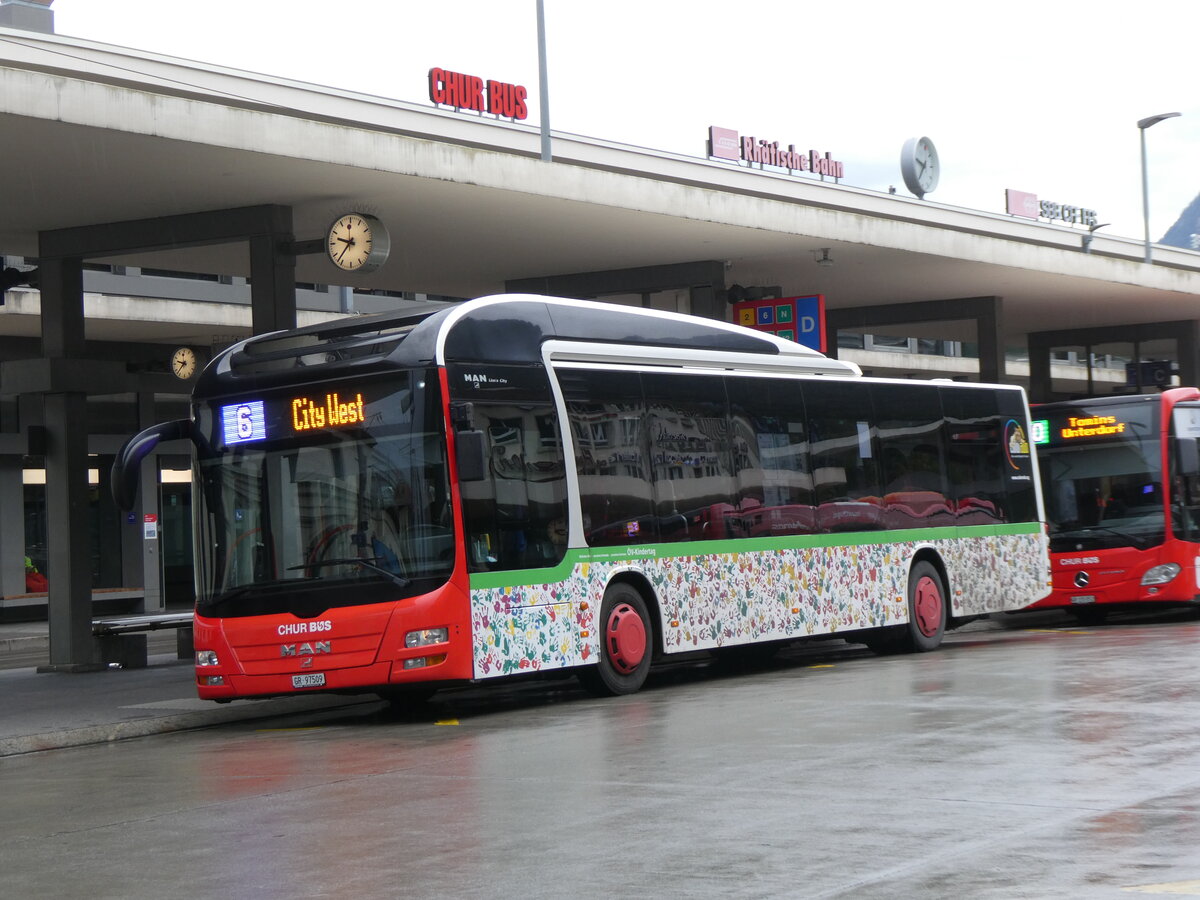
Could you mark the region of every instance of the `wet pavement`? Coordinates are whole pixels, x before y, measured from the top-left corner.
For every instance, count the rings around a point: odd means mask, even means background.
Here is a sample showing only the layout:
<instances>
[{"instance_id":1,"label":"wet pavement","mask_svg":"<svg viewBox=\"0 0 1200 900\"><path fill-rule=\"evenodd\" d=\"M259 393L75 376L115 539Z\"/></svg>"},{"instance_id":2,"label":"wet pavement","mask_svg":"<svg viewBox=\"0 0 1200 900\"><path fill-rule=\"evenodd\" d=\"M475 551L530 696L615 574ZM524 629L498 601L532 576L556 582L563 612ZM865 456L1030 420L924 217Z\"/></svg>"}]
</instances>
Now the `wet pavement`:
<instances>
[{"instance_id":1,"label":"wet pavement","mask_svg":"<svg viewBox=\"0 0 1200 900\"><path fill-rule=\"evenodd\" d=\"M1004 617L952 633L938 653L882 658L836 641L788 649L770 663L738 670L701 662L657 671L641 694L608 700L592 700L568 679L452 690L400 714L372 701L312 696L211 708L224 722L188 705L192 667L156 653L148 669L72 675L0 671L5 699L33 690L14 719L4 713L4 739L76 735L72 749L12 754L0 761L0 855L11 896L99 897L228 896L594 897L651 892L657 897L992 898L1200 896L1200 622L1192 612L1084 628L1060 617ZM147 733L153 740L113 741L105 727ZM77 888L64 874L73 869L89 873Z\"/></svg>"}]
</instances>

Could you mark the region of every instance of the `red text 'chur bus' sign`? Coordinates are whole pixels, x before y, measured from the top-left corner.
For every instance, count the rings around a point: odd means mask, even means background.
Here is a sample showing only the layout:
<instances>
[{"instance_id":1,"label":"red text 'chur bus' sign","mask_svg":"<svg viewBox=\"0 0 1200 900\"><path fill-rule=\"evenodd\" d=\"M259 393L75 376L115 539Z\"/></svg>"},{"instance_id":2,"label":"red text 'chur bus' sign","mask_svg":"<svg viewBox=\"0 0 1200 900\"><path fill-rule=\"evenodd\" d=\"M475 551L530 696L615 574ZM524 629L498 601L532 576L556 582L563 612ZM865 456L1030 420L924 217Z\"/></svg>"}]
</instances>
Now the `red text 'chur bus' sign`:
<instances>
[{"instance_id":1,"label":"red text 'chur bus' sign","mask_svg":"<svg viewBox=\"0 0 1200 900\"><path fill-rule=\"evenodd\" d=\"M831 153L820 154L818 150L797 151L794 144L782 149L778 141L771 142L751 136L740 136L736 130L710 125L708 155L713 158L778 167L795 172L805 172L839 179L844 177L844 164L840 161L833 159Z\"/></svg>"},{"instance_id":2,"label":"red text 'chur bus' sign","mask_svg":"<svg viewBox=\"0 0 1200 900\"><path fill-rule=\"evenodd\" d=\"M429 70L429 97L433 103L452 107L456 109L487 113L515 120L524 120L528 115L527 99L528 93L524 86L491 80L485 80L476 76L435 68Z\"/></svg>"}]
</instances>

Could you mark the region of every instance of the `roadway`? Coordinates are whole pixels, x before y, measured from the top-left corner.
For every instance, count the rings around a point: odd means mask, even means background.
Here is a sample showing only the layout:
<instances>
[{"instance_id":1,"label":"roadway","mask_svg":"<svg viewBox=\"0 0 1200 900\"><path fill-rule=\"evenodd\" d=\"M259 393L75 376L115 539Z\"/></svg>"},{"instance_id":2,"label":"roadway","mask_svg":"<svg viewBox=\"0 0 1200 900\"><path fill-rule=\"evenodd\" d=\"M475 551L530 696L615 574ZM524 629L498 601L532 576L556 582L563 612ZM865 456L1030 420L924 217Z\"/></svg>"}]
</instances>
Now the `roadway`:
<instances>
[{"instance_id":1,"label":"roadway","mask_svg":"<svg viewBox=\"0 0 1200 900\"><path fill-rule=\"evenodd\" d=\"M97 898L272 896L587 897L992 898L1200 896L1200 617L1176 612L1082 629L1055 616L1005 617L952 634L938 653L881 658L837 641L790 648L769 663L735 671L699 661L657 672L639 695L593 700L566 679L451 691L403 712L368 701L176 733L0 758L0 857L7 896Z\"/></svg>"}]
</instances>

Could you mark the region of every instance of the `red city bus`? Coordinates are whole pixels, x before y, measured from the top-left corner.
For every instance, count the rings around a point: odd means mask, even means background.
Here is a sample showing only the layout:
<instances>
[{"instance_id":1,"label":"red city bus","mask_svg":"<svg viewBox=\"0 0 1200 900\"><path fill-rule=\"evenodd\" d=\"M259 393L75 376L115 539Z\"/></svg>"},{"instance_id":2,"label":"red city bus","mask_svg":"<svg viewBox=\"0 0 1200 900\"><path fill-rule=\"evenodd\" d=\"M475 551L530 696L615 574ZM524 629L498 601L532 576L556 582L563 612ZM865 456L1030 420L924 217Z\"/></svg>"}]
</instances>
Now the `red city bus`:
<instances>
[{"instance_id":1,"label":"red city bus","mask_svg":"<svg viewBox=\"0 0 1200 900\"><path fill-rule=\"evenodd\" d=\"M1020 387L865 379L855 366L774 336L707 319L588 302L524 295L482 298L424 315L360 317L250 338L216 355L196 381L189 418L147 429L127 443L113 464L116 502L129 509L140 463L160 440L188 439L194 447L196 687L201 698L217 700L312 691L371 692L403 700L444 686L554 670L573 670L587 689L602 695L637 691L656 658L834 634L885 652L933 650L947 629L979 615L1022 608L1048 591L1048 558L1026 400Z\"/></svg>"},{"instance_id":2,"label":"red city bus","mask_svg":"<svg viewBox=\"0 0 1200 900\"><path fill-rule=\"evenodd\" d=\"M1084 621L1100 621L1114 608L1153 604L1194 604L1200 601L1200 465L1196 442L1200 432L1200 389L1176 387L1157 394L1098 398L1036 405L1032 410L1034 441L1038 454L1049 529L1054 592L1029 608L1067 608Z\"/></svg>"}]
</instances>

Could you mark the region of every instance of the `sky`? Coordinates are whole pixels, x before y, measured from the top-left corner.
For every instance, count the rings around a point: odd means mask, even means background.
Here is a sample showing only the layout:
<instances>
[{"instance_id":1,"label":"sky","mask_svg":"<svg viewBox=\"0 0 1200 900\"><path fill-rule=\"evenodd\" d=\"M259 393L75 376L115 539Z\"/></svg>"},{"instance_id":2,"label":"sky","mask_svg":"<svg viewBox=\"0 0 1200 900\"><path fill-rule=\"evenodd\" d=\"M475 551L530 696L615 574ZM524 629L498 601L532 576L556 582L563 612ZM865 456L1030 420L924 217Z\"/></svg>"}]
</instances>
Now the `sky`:
<instances>
[{"instance_id":1,"label":"sky","mask_svg":"<svg viewBox=\"0 0 1200 900\"><path fill-rule=\"evenodd\" d=\"M898 164L905 140L925 135L937 148L943 170L931 202L1004 214L1006 188L1030 192L1039 198L1095 210L1106 235L1144 238L1138 120L1169 111L1183 114L1146 129L1151 238L1157 241L1200 191L1200 65L1200 9L1194 0L1008 0L1004 3L874 0L739 2L735 0L544 0L551 130L703 158L710 125L831 154L845 164L845 185L907 194ZM531 125L539 125L536 0L63 0L54 0L56 33L399 100L428 105L427 70L437 67L528 87Z\"/></svg>"}]
</instances>

